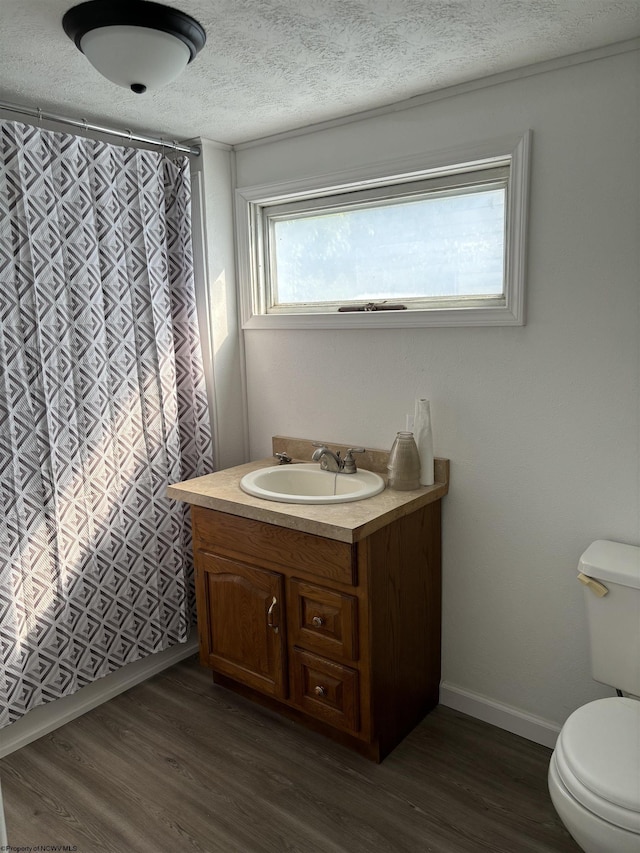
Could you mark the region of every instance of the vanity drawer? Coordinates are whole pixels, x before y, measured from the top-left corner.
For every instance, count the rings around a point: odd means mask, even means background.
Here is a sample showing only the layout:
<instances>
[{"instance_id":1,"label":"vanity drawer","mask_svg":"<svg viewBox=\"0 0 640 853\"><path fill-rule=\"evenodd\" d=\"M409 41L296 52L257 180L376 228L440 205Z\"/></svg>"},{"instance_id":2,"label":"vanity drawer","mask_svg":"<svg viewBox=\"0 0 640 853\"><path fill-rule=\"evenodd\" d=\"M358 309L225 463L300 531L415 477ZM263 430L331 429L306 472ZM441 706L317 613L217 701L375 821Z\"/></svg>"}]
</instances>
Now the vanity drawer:
<instances>
[{"instance_id":1,"label":"vanity drawer","mask_svg":"<svg viewBox=\"0 0 640 853\"><path fill-rule=\"evenodd\" d=\"M355 545L197 506L192 506L194 548L243 559L247 562L277 570L290 569L299 572L306 572L331 580L351 585L356 584L356 570Z\"/></svg>"},{"instance_id":2,"label":"vanity drawer","mask_svg":"<svg viewBox=\"0 0 640 853\"><path fill-rule=\"evenodd\" d=\"M293 699L298 707L314 717L345 731L355 732L359 731L359 676L358 671L294 647L291 673L292 677Z\"/></svg>"},{"instance_id":3,"label":"vanity drawer","mask_svg":"<svg viewBox=\"0 0 640 853\"><path fill-rule=\"evenodd\" d=\"M358 600L353 596L330 590L294 578L290 580L289 591L289 634L292 644L325 655L342 659L354 660L358 658L357 614Z\"/></svg>"}]
</instances>

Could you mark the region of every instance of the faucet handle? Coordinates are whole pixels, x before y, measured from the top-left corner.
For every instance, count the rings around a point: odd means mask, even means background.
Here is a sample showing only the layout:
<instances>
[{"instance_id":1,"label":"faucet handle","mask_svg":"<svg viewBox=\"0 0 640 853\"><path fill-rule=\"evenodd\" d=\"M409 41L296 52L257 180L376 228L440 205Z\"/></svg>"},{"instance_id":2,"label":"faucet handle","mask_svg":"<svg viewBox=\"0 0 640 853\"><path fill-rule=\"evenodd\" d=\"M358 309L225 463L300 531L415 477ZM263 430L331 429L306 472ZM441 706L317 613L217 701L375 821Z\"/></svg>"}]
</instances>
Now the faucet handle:
<instances>
[{"instance_id":1,"label":"faucet handle","mask_svg":"<svg viewBox=\"0 0 640 853\"><path fill-rule=\"evenodd\" d=\"M353 457L353 453L364 453L366 448L349 448L346 453L344 461L343 469L343 473L356 473L357 469L355 461Z\"/></svg>"},{"instance_id":2,"label":"faucet handle","mask_svg":"<svg viewBox=\"0 0 640 853\"><path fill-rule=\"evenodd\" d=\"M289 464L293 463L292 462L292 458L285 452L277 452L273 455L279 459L279 465Z\"/></svg>"}]
</instances>

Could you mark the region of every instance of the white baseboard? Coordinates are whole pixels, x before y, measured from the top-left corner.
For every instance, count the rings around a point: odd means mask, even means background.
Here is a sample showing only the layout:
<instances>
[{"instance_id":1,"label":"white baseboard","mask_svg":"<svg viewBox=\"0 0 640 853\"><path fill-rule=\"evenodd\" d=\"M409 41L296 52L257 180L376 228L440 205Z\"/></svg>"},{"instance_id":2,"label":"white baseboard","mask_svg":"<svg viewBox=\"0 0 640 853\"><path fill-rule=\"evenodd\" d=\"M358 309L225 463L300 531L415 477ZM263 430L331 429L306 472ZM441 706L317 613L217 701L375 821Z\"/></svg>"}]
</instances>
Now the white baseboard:
<instances>
[{"instance_id":1,"label":"white baseboard","mask_svg":"<svg viewBox=\"0 0 640 853\"><path fill-rule=\"evenodd\" d=\"M136 685L197 652L198 648L197 638L193 638L184 643L135 662L83 688L75 694L35 708L21 719L0 731L0 758L6 756ZM550 748L554 747L561 726L447 682L440 684L440 704L446 706Z\"/></svg>"},{"instance_id":2,"label":"white baseboard","mask_svg":"<svg viewBox=\"0 0 640 853\"><path fill-rule=\"evenodd\" d=\"M134 662L84 687L74 694L34 708L19 720L0 730L0 758L4 757L136 685L197 652L198 646L197 638L190 638L188 641Z\"/></svg>"},{"instance_id":3,"label":"white baseboard","mask_svg":"<svg viewBox=\"0 0 640 853\"><path fill-rule=\"evenodd\" d=\"M560 726L542 718L527 713L484 696L443 681L440 686L440 704L459 711L540 744L553 749L560 730Z\"/></svg>"}]
</instances>

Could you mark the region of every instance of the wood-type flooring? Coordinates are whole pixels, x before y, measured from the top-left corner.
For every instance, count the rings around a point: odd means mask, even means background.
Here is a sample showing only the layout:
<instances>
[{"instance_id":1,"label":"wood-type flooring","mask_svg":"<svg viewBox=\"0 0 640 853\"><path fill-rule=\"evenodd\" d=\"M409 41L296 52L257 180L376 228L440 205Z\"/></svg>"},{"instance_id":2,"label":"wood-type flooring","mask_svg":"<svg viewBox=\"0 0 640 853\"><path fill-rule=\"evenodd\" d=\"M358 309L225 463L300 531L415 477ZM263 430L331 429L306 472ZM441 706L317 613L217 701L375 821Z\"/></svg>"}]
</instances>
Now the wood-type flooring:
<instances>
[{"instance_id":1,"label":"wood-type flooring","mask_svg":"<svg viewBox=\"0 0 640 853\"><path fill-rule=\"evenodd\" d=\"M438 706L379 766L212 683L211 674L192 659L176 665L0 761L0 770L10 846L93 853L381 853L580 853L553 811L545 783L550 750L446 708Z\"/></svg>"}]
</instances>

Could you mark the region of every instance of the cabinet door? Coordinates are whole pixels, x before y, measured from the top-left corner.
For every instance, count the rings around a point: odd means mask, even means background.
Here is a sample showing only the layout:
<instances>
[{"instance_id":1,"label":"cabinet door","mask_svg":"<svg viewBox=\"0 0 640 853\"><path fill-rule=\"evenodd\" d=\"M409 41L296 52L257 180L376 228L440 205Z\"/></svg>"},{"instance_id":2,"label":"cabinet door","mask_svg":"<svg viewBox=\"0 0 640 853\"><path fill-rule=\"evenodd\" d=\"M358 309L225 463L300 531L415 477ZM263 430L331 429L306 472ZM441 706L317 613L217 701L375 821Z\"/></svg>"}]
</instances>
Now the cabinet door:
<instances>
[{"instance_id":1,"label":"cabinet door","mask_svg":"<svg viewBox=\"0 0 640 853\"><path fill-rule=\"evenodd\" d=\"M197 551L196 562L198 617L202 660L216 671L269 695L282 698L286 697L284 617L281 619L284 585L283 576L277 573L253 567L203 551Z\"/></svg>"}]
</instances>

